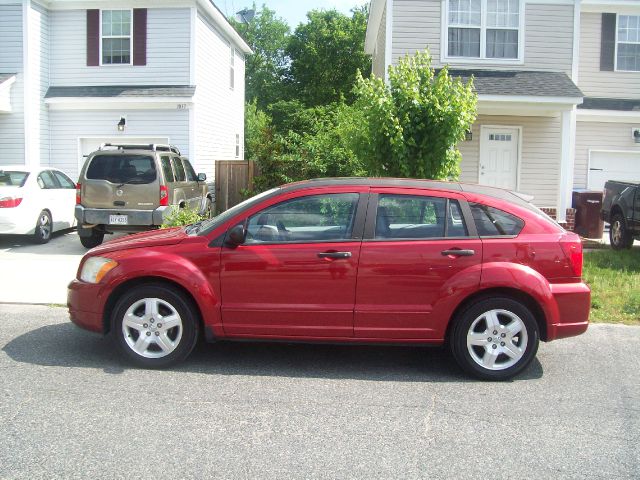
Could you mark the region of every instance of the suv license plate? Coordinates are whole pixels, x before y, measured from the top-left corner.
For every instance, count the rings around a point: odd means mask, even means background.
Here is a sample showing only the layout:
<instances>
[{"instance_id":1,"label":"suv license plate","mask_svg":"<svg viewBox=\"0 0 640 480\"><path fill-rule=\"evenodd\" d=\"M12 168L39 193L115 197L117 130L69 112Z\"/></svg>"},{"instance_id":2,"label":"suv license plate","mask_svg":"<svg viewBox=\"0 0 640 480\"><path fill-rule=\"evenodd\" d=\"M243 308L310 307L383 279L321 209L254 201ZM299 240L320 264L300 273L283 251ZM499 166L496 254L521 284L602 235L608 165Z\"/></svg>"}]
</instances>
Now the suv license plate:
<instances>
[{"instance_id":1,"label":"suv license plate","mask_svg":"<svg viewBox=\"0 0 640 480\"><path fill-rule=\"evenodd\" d=\"M110 215L109 220L109 224L118 225L127 225L128 223L128 216L126 215Z\"/></svg>"}]
</instances>

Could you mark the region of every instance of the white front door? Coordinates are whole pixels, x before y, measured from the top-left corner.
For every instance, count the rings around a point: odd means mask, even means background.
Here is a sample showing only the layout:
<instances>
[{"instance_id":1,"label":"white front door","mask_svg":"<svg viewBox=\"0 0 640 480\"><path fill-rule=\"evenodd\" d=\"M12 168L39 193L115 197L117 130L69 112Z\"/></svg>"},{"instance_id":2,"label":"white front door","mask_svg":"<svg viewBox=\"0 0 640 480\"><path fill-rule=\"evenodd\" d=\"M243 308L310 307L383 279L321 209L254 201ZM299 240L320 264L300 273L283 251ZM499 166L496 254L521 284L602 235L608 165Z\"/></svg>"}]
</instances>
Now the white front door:
<instances>
[{"instance_id":1,"label":"white front door","mask_svg":"<svg viewBox=\"0 0 640 480\"><path fill-rule=\"evenodd\" d=\"M479 179L480 184L513 190L517 189L518 185L519 129L506 127L481 127L481 133L480 146Z\"/></svg>"}]
</instances>

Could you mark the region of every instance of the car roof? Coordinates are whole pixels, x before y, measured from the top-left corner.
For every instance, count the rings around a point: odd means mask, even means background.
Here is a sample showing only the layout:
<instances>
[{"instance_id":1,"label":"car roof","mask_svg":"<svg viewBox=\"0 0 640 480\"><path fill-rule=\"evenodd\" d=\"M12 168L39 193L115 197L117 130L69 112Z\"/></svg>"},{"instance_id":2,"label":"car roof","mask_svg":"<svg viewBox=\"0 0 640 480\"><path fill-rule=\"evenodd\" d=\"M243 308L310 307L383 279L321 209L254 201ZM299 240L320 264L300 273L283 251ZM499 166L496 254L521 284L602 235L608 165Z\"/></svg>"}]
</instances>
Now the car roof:
<instances>
[{"instance_id":1,"label":"car roof","mask_svg":"<svg viewBox=\"0 0 640 480\"><path fill-rule=\"evenodd\" d=\"M61 170L53 167L45 166L37 166L39 167L20 165L0 165L0 172L5 170L10 171L18 171L31 173L35 172L39 172L44 170L48 170L61 171Z\"/></svg>"}]
</instances>

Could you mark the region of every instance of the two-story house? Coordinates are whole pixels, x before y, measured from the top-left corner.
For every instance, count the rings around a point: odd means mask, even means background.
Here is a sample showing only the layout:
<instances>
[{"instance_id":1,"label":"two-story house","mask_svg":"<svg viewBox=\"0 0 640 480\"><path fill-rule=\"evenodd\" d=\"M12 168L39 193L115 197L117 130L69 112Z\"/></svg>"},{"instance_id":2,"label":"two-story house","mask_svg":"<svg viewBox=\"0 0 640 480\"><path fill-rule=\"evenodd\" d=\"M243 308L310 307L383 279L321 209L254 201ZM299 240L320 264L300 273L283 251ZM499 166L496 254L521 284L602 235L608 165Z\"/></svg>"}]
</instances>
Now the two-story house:
<instances>
[{"instance_id":1,"label":"two-story house","mask_svg":"<svg viewBox=\"0 0 640 480\"><path fill-rule=\"evenodd\" d=\"M0 164L47 165L60 168L76 178L85 156L103 143L172 143L188 156L199 170L213 177L215 160L242 159L244 130L244 56L252 51L210 0L120 0L116 1L96 0L0 0Z\"/></svg>"},{"instance_id":2,"label":"two-story house","mask_svg":"<svg viewBox=\"0 0 640 480\"><path fill-rule=\"evenodd\" d=\"M387 77L389 66L395 65L400 57L426 49L430 51L435 69L449 64L451 74L466 79L473 75L478 98L478 118L466 140L458 146L462 154L461 180L517 190L535 196L534 202L565 222L574 188L602 189L606 178L640 179L640 8L640 0L371 0L365 49L373 58L373 74Z\"/></svg>"}]
</instances>

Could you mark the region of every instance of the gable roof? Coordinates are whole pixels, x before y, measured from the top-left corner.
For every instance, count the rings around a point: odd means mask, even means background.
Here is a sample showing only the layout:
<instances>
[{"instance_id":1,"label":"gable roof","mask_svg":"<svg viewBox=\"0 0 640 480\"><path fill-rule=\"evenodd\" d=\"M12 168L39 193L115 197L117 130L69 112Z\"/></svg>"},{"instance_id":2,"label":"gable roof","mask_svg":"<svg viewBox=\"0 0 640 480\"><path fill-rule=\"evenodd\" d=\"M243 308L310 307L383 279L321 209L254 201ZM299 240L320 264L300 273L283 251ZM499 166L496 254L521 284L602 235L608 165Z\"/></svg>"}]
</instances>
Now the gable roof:
<instances>
[{"instance_id":1,"label":"gable roof","mask_svg":"<svg viewBox=\"0 0 640 480\"><path fill-rule=\"evenodd\" d=\"M58 87L50 87L45 95L45 99L56 98L108 98L137 97L193 97L196 87L187 85L177 86L130 86L80 86Z\"/></svg>"}]
</instances>

